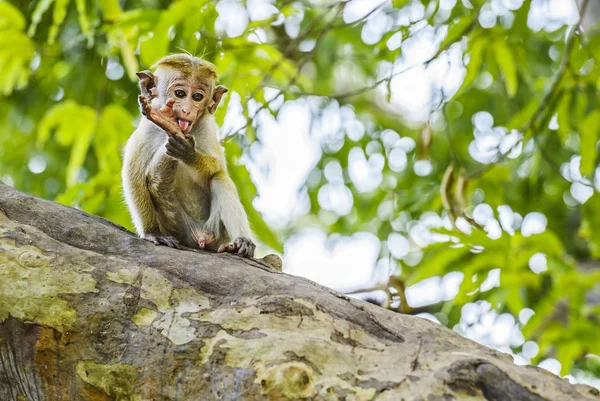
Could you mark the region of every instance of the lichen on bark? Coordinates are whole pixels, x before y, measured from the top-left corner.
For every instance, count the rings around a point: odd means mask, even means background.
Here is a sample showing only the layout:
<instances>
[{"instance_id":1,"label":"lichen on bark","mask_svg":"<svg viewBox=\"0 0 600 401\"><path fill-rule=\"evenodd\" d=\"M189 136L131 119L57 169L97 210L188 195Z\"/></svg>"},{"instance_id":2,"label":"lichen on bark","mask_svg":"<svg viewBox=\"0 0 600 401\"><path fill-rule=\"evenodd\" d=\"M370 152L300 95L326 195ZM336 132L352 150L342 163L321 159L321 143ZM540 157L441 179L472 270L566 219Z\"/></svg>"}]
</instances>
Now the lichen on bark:
<instances>
[{"instance_id":1,"label":"lichen on bark","mask_svg":"<svg viewBox=\"0 0 600 401\"><path fill-rule=\"evenodd\" d=\"M4 215L0 213L0 323L10 315L22 320L46 325L60 331L73 324L76 320L76 311L64 300L60 298L60 294L68 294L92 292L96 292L95 281L90 273L94 268L82 262L62 260L59 254L42 250L35 246L19 242L15 236L15 230L19 228Z\"/></svg>"}]
</instances>

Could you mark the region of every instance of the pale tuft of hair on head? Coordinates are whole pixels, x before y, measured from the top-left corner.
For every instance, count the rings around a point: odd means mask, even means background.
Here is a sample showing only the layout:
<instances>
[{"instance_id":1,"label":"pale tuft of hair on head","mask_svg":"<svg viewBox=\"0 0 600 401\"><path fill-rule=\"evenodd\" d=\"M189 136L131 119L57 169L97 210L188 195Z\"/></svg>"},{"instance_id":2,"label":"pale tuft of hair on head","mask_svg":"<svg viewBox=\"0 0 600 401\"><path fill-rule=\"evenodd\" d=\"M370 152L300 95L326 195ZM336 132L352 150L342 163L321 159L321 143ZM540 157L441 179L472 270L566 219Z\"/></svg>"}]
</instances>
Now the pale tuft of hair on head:
<instances>
[{"instance_id":1,"label":"pale tuft of hair on head","mask_svg":"<svg viewBox=\"0 0 600 401\"><path fill-rule=\"evenodd\" d=\"M217 69L215 65L207 61L197 57L195 57L190 54L179 53L166 56L157 61L152 67L152 69L157 70L164 68L174 69L180 71L185 74L190 74L195 77L204 77L208 75L216 80L218 79Z\"/></svg>"}]
</instances>

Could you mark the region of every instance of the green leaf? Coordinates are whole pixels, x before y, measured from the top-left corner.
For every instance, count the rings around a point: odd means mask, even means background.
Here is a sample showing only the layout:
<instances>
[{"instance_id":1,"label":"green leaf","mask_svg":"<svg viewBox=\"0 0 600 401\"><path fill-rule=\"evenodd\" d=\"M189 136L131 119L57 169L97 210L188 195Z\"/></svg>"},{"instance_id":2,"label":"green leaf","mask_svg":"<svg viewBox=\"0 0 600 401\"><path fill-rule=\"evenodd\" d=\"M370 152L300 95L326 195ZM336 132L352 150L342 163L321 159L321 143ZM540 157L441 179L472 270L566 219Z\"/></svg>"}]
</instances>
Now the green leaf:
<instances>
[{"instance_id":1,"label":"green leaf","mask_svg":"<svg viewBox=\"0 0 600 401\"><path fill-rule=\"evenodd\" d=\"M99 170L105 173L111 173L119 176L121 169L121 162L120 153L127 139L134 130L133 122L133 116L124 108L115 104L111 104L104 108L98 123L98 127L94 139L94 150L99 166Z\"/></svg>"},{"instance_id":2,"label":"green leaf","mask_svg":"<svg viewBox=\"0 0 600 401\"><path fill-rule=\"evenodd\" d=\"M31 36L35 35L36 30L38 25L42 18L43 14L47 11L54 1L55 0L40 0L37 4L33 12L32 17L32 21L28 31L28 35Z\"/></svg>"},{"instance_id":3,"label":"green leaf","mask_svg":"<svg viewBox=\"0 0 600 401\"><path fill-rule=\"evenodd\" d=\"M594 171L597 154L597 150L596 145L598 141L598 131L600 127L600 110L594 110L584 120L581 128L580 139L580 144L581 162L580 167L582 175L589 175Z\"/></svg>"},{"instance_id":4,"label":"green leaf","mask_svg":"<svg viewBox=\"0 0 600 401\"><path fill-rule=\"evenodd\" d=\"M571 91L568 91L562 96L557 107L557 121L559 126L558 131L562 141L566 141L572 129L571 124L571 111L573 96Z\"/></svg>"},{"instance_id":5,"label":"green leaf","mask_svg":"<svg viewBox=\"0 0 600 401\"><path fill-rule=\"evenodd\" d=\"M53 14L53 21L49 31L48 39L48 43L53 44L57 35L59 27L63 22L66 16L69 0L55 0Z\"/></svg>"},{"instance_id":6,"label":"green leaf","mask_svg":"<svg viewBox=\"0 0 600 401\"><path fill-rule=\"evenodd\" d=\"M99 0L99 5L103 13L104 20L110 21L114 20L121 15L122 11L121 6L120 8L119 0Z\"/></svg>"},{"instance_id":7,"label":"green leaf","mask_svg":"<svg viewBox=\"0 0 600 401\"><path fill-rule=\"evenodd\" d=\"M0 1L0 31L12 29L20 31L24 29L26 23L24 18L22 14L19 10L9 3L5 1Z\"/></svg>"},{"instance_id":8,"label":"green leaf","mask_svg":"<svg viewBox=\"0 0 600 401\"><path fill-rule=\"evenodd\" d=\"M283 253L283 246L277 235L266 223L259 212L253 207L252 202L256 196L256 189L247 170L244 165L240 163L241 154L241 150L234 141L226 141L224 145L226 151L228 171L237 188L240 199L245 209L249 219L250 225L254 233L259 240L277 252Z\"/></svg>"},{"instance_id":9,"label":"green leaf","mask_svg":"<svg viewBox=\"0 0 600 401\"><path fill-rule=\"evenodd\" d=\"M516 95L518 87L518 78L516 66L512 51L510 49L506 41L502 40L496 40L493 45L495 50L497 64L503 76L507 93L510 98L514 97Z\"/></svg>"},{"instance_id":10,"label":"green leaf","mask_svg":"<svg viewBox=\"0 0 600 401\"><path fill-rule=\"evenodd\" d=\"M15 88L25 86L29 77L29 63L34 53L34 46L32 40L22 32L25 26L25 20L22 14L18 10L8 3L0 1L0 93L5 96L10 95Z\"/></svg>"},{"instance_id":11,"label":"green leaf","mask_svg":"<svg viewBox=\"0 0 600 401\"><path fill-rule=\"evenodd\" d=\"M452 22L449 27L448 32L445 39L441 43L439 49L446 49L453 43L457 41L464 36L474 22L473 17L468 15L462 17L456 21Z\"/></svg>"},{"instance_id":12,"label":"green leaf","mask_svg":"<svg viewBox=\"0 0 600 401\"><path fill-rule=\"evenodd\" d=\"M89 148L96 125L96 113L94 109L86 106L80 106L78 113L78 115L71 119L71 123L77 127L78 132L74 139L73 146L72 145L69 161L66 169L67 187L74 185L77 181L79 171L83 164L88 153Z\"/></svg>"},{"instance_id":13,"label":"green leaf","mask_svg":"<svg viewBox=\"0 0 600 401\"><path fill-rule=\"evenodd\" d=\"M580 357L584 354L581 344L577 341L562 341L557 348L557 359L561 364L561 375L565 375L569 373L573 365L574 361Z\"/></svg>"},{"instance_id":14,"label":"green leaf","mask_svg":"<svg viewBox=\"0 0 600 401\"><path fill-rule=\"evenodd\" d=\"M393 0L392 2L392 6L395 8L400 8L406 5L410 0Z\"/></svg>"},{"instance_id":15,"label":"green leaf","mask_svg":"<svg viewBox=\"0 0 600 401\"><path fill-rule=\"evenodd\" d=\"M63 146L71 146L71 151L68 163L66 169L66 180L68 188L72 186L76 183L79 170L86 158L96 125L96 111L91 107L79 105L72 101L68 100L57 105L48 110L39 124L37 136L37 146L42 148L53 132L57 142Z\"/></svg>"},{"instance_id":16,"label":"green leaf","mask_svg":"<svg viewBox=\"0 0 600 401\"><path fill-rule=\"evenodd\" d=\"M539 106L539 100L534 98L527 103L528 104L511 117L511 118L507 124L507 129L515 129L520 130L524 128L533 117L537 110Z\"/></svg>"},{"instance_id":17,"label":"green leaf","mask_svg":"<svg viewBox=\"0 0 600 401\"><path fill-rule=\"evenodd\" d=\"M120 47L122 59L124 63L127 73L130 79L134 81L136 80L136 74L139 70L139 65L136 57L134 53L134 50L131 45L127 40L120 40Z\"/></svg>"},{"instance_id":18,"label":"green leaf","mask_svg":"<svg viewBox=\"0 0 600 401\"><path fill-rule=\"evenodd\" d=\"M469 246L455 247L451 247L450 244L437 244L430 247L434 249L438 248L434 251L430 248L427 259L421 262L415 270L415 271L410 274L406 281L406 285L409 286L429 277L445 274L449 269L451 267L458 265L458 261L470 253Z\"/></svg>"},{"instance_id":19,"label":"green leaf","mask_svg":"<svg viewBox=\"0 0 600 401\"><path fill-rule=\"evenodd\" d=\"M486 43L486 39L482 37L479 37L472 40L470 46L469 50L470 58L469 63L466 68L466 74L460 89L456 95L457 98L468 89L475 80L479 74L483 58L483 51L485 48Z\"/></svg>"},{"instance_id":20,"label":"green leaf","mask_svg":"<svg viewBox=\"0 0 600 401\"><path fill-rule=\"evenodd\" d=\"M167 10L161 12L159 22L152 30L153 36L149 39L145 40L140 43L140 52L143 63L150 66L164 56L168 54L170 40L169 31L176 28L190 16L190 9L200 13L208 0L180 0L182 1L172 2Z\"/></svg>"},{"instance_id":21,"label":"green leaf","mask_svg":"<svg viewBox=\"0 0 600 401\"><path fill-rule=\"evenodd\" d=\"M93 37L92 33L90 29L90 24L87 15L86 8L86 4L85 0L75 0L76 6L78 13L78 20L81 30L83 34L88 40L88 46L91 46L93 42Z\"/></svg>"},{"instance_id":22,"label":"green leaf","mask_svg":"<svg viewBox=\"0 0 600 401\"><path fill-rule=\"evenodd\" d=\"M596 259L600 257L600 194L596 193L582 205L582 213L583 217L581 225L580 224L578 235L585 239L590 251L592 257Z\"/></svg>"}]
</instances>

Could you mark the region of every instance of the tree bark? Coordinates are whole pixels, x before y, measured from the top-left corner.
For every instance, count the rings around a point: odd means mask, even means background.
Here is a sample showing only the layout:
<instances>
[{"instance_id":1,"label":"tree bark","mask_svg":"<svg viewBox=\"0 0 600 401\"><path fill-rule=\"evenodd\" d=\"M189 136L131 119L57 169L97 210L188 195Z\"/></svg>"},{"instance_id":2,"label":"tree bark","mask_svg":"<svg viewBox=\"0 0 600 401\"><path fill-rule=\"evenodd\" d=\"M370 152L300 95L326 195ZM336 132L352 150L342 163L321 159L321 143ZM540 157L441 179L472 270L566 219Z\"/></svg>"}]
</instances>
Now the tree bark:
<instances>
[{"instance_id":1,"label":"tree bark","mask_svg":"<svg viewBox=\"0 0 600 401\"><path fill-rule=\"evenodd\" d=\"M82 400L298 400L486 400L491 401L520 400L535 401L600 400L597 389L572 384L536 367L514 365L511 357L473 342L442 326L417 317L398 314L343 295L305 279L277 272L258 262L229 255L177 250L156 246L103 219L26 194L0 183L0 401Z\"/></svg>"}]
</instances>

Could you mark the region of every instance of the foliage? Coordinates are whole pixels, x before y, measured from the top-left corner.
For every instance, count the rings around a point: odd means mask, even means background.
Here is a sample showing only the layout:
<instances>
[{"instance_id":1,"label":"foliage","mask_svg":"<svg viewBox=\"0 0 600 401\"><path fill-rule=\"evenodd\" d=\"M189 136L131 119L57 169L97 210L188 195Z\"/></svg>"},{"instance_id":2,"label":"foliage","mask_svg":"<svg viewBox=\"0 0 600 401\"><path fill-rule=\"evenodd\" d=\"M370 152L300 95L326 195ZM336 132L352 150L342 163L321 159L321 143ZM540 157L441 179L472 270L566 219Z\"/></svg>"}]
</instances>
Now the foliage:
<instances>
[{"instance_id":1,"label":"foliage","mask_svg":"<svg viewBox=\"0 0 600 401\"><path fill-rule=\"evenodd\" d=\"M239 96L246 124L229 134L225 141L231 170L259 240L271 248L282 251L280 235L287 236L307 225L318 225L328 233L346 235L361 231L373 232L382 242L381 258L399 263L385 287L391 309L416 313L405 301L404 288L427 278L461 272L462 280L457 296L426 308L448 327L464 326L461 310L468 303L488 301L496 312L517 315L527 307L536 313L522 328L526 339L538 342L540 350L534 362L553 356L562 363L562 375L577 369L599 374L598 303L592 302L600 280L600 228L600 171L597 167L600 117L596 92L600 81L600 35L581 36L570 25L535 31L527 24L533 1L526 0L500 15L492 25L482 24L482 15L491 11L491 0L459 1L444 9L440 0L386 1L358 20L347 22L344 10L356 2L203 0L102 0L98 2L58 0L1 1L0 15L0 178L23 190L78 207L131 228L120 187L121 150L137 119L135 71L150 67L160 56L183 50L200 55L217 65L222 80L231 91L216 117L221 124L235 91ZM347 118L320 138L322 154L302 191L311 202L308 214L274 234L251 204L257 193L243 162L261 127L257 115L279 116L278 101L292 102L299 99L311 106L313 126L335 114ZM394 81L413 69L432 69L442 63L459 72L458 85L433 84L424 121L401 114L394 100ZM325 192L337 190L324 172L329 164L341 167L343 190L351 194L353 209L341 212L321 199ZM412 40L429 33L437 47L428 59L417 62L405 55ZM270 12L248 21L246 11L260 3L270 4ZM365 188L352 173L361 167L375 185ZM364 40L377 15L385 31ZM491 287L483 285L491 272L499 272L500 281ZM410 249L394 249L394 239L404 238ZM547 269L541 272L531 268L533 257ZM225 23L225 12L237 12L232 24Z\"/></svg>"}]
</instances>

